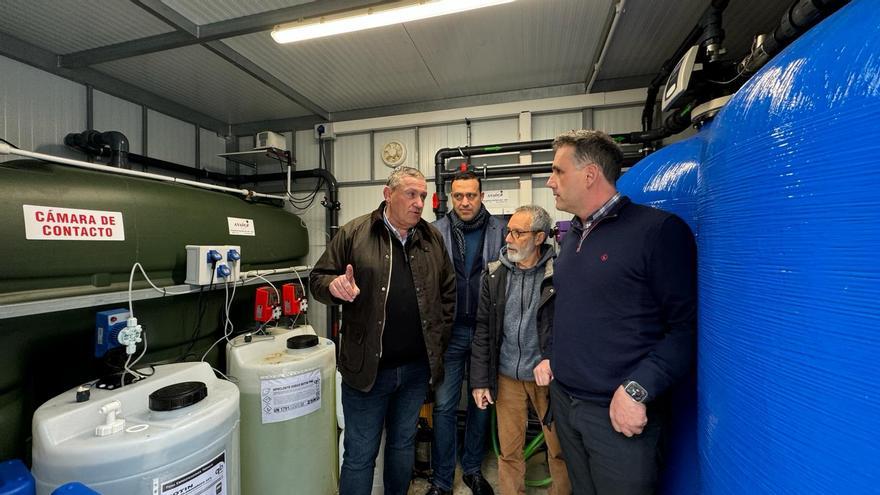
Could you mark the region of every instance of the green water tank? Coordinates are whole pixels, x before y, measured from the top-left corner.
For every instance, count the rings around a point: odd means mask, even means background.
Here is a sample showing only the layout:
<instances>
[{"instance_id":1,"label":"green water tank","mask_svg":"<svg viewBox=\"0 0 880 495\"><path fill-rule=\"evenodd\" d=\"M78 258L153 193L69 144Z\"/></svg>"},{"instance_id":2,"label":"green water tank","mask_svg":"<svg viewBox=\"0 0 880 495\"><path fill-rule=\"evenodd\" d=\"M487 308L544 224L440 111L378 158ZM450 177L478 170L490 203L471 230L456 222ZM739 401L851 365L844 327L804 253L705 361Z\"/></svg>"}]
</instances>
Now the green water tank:
<instances>
[{"instance_id":1,"label":"green water tank","mask_svg":"<svg viewBox=\"0 0 880 495\"><path fill-rule=\"evenodd\" d=\"M0 227L4 233L0 257L0 305L42 299L115 291L127 288L129 273L134 262L140 262L157 284L182 284L186 275L186 245L236 245L241 247L242 270L291 266L308 253L308 232L302 219L277 205L256 203L234 195L184 185L81 169L31 160L19 160L0 164Z\"/></svg>"}]
</instances>

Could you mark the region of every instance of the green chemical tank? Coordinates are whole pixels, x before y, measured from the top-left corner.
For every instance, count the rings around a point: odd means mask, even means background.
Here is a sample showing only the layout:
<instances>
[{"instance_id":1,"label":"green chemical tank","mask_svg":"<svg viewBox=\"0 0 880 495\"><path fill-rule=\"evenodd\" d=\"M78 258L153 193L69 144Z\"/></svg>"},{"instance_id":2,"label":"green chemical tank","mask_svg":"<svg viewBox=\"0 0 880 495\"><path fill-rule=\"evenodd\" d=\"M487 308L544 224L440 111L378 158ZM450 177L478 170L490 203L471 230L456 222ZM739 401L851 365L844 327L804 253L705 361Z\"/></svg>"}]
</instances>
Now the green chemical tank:
<instances>
[{"instance_id":1,"label":"green chemical tank","mask_svg":"<svg viewBox=\"0 0 880 495\"><path fill-rule=\"evenodd\" d=\"M0 164L0 224L3 234L0 264L0 305L45 299L126 290L132 264L139 261L157 285L182 284L186 276L186 245L236 245L241 247L242 271L290 266L308 253L308 232L300 218L277 205L259 203L229 194L184 185L82 169L30 160L18 160Z\"/></svg>"}]
</instances>

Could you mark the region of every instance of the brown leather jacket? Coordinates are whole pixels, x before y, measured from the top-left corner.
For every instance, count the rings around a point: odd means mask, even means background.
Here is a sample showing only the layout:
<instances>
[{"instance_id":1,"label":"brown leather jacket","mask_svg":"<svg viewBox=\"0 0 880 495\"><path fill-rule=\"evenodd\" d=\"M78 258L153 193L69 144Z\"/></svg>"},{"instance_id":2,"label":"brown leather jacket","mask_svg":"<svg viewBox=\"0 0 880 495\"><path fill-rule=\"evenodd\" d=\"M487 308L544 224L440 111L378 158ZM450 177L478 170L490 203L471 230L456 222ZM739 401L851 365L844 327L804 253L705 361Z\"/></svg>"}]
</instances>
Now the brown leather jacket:
<instances>
[{"instance_id":1,"label":"brown leather jacket","mask_svg":"<svg viewBox=\"0 0 880 495\"><path fill-rule=\"evenodd\" d=\"M383 219L384 201L377 210L352 220L340 229L312 270L310 278L311 293L319 301L328 305L343 304L343 321L340 333L338 368L346 384L358 390L369 391L374 383L382 350L387 285L390 275L391 262L390 258L391 242L400 242L388 231ZM406 251L410 257L424 341L426 346L433 384L441 383L443 375L443 355L448 344L454 319L456 286L454 268L446 251L441 233L421 219L406 242ZM353 266L355 280L361 292L351 304L330 295L329 284L334 278L344 273L348 263Z\"/></svg>"}]
</instances>

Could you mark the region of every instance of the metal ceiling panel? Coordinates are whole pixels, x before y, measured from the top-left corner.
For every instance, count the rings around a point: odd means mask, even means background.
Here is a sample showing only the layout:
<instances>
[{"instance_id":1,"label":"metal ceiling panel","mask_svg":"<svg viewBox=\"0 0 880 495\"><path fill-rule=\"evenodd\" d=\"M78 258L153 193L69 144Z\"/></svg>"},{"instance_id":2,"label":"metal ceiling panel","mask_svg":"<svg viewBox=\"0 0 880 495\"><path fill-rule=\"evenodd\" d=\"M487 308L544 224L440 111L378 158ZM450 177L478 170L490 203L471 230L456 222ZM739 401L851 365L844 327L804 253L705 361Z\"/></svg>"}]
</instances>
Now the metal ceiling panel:
<instances>
[{"instance_id":1,"label":"metal ceiling panel","mask_svg":"<svg viewBox=\"0 0 880 495\"><path fill-rule=\"evenodd\" d=\"M188 47L111 62L94 66L98 70L118 79L143 88L165 98L195 109L227 123L237 123L302 116L311 113L225 61L204 47L198 46Z\"/></svg>"},{"instance_id":2,"label":"metal ceiling panel","mask_svg":"<svg viewBox=\"0 0 880 495\"><path fill-rule=\"evenodd\" d=\"M379 107L473 95L583 82L603 39L603 29L613 0L520 0L513 3L465 13L286 45L277 45L266 32L227 39L225 43L313 101L332 112Z\"/></svg>"},{"instance_id":3,"label":"metal ceiling panel","mask_svg":"<svg viewBox=\"0 0 880 495\"><path fill-rule=\"evenodd\" d=\"M0 18L0 31L57 54L64 54L132 40L149 36L171 32L172 28L130 2L115 0L85 0L69 1L47 0L2 0L2 14Z\"/></svg>"},{"instance_id":4,"label":"metal ceiling panel","mask_svg":"<svg viewBox=\"0 0 880 495\"><path fill-rule=\"evenodd\" d=\"M177 11L195 24L202 25L265 12L302 4L311 3L311 0L252 0L248 1L234 0L160 0L165 4Z\"/></svg>"},{"instance_id":5,"label":"metal ceiling panel","mask_svg":"<svg viewBox=\"0 0 880 495\"><path fill-rule=\"evenodd\" d=\"M322 107L332 112L443 98L444 92L436 83L408 35L402 24L387 27L284 45L276 44L267 32L226 39L224 43L251 60Z\"/></svg>"},{"instance_id":6,"label":"metal ceiling panel","mask_svg":"<svg viewBox=\"0 0 880 495\"><path fill-rule=\"evenodd\" d=\"M520 0L515 2L456 15L409 23L404 26L446 98L583 82L604 40L604 27L614 0Z\"/></svg>"},{"instance_id":7,"label":"metal ceiling panel","mask_svg":"<svg viewBox=\"0 0 880 495\"><path fill-rule=\"evenodd\" d=\"M662 7L655 0L626 0L625 7L593 91L630 89L648 84L663 64L675 51L697 22L710 2L706 0L683 0L662 2ZM775 26L785 8L791 4L791 0L738 0L730 2L722 17L726 36L724 44L730 58L740 59L749 48L753 36L766 31Z\"/></svg>"}]
</instances>

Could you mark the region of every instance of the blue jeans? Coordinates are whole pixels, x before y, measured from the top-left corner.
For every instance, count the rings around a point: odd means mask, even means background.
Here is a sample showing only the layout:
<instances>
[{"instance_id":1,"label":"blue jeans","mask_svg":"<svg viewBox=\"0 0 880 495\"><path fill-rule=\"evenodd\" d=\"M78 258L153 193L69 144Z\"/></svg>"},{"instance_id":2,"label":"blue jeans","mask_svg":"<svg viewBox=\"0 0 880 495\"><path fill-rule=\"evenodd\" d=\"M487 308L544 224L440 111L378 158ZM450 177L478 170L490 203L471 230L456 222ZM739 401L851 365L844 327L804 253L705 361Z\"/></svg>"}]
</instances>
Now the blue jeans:
<instances>
[{"instance_id":1,"label":"blue jeans","mask_svg":"<svg viewBox=\"0 0 880 495\"><path fill-rule=\"evenodd\" d=\"M343 383L341 388L345 430L343 463L340 476L339 495L369 495L372 490L375 461L380 444L383 428L387 431L384 464L385 494L406 495L412 475L415 440L419 411L426 398L430 373L427 362L406 364L397 368L379 369L375 383L369 392L361 392Z\"/></svg>"},{"instance_id":2,"label":"blue jeans","mask_svg":"<svg viewBox=\"0 0 880 495\"><path fill-rule=\"evenodd\" d=\"M436 390L433 418L434 437L432 451L433 484L444 490L452 490L457 454L456 414L460 400L461 388L465 371L469 366L473 328L456 326L453 330L449 345L444 355L444 380ZM463 474L471 474L480 473L482 461L485 454L485 439L489 421L489 410L478 409L473 399L468 396L468 401L463 450L461 460Z\"/></svg>"}]
</instances>

